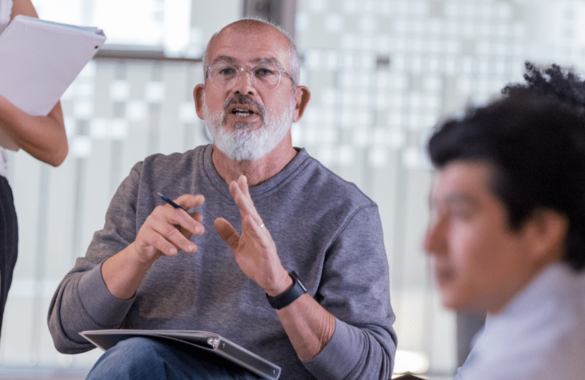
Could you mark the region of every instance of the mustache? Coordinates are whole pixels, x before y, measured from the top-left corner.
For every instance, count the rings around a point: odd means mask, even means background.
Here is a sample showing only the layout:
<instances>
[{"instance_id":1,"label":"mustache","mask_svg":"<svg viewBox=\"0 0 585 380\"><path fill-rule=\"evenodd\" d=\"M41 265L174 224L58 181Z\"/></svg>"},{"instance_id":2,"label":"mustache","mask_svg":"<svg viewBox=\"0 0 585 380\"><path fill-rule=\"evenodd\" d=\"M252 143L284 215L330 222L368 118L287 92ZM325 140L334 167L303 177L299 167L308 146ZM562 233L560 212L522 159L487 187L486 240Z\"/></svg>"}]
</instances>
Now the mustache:
<instances>
[{"instance_id":1,"label":"mustache","mask_svg":"<svg viewBox=\"0 0 585 380\"><path fill-rule=\"evenodd\" d=\"M237 93L225 102L224 107L224 113L227 114L230 106L235 105L239 105L237 104L250 106L253 108L255 113L259 114L264 121L266 115L266 111L264 107L260 104L254 100L252 96L248 94L244 95L239 93Z\"/></svg>"}]
</instances>

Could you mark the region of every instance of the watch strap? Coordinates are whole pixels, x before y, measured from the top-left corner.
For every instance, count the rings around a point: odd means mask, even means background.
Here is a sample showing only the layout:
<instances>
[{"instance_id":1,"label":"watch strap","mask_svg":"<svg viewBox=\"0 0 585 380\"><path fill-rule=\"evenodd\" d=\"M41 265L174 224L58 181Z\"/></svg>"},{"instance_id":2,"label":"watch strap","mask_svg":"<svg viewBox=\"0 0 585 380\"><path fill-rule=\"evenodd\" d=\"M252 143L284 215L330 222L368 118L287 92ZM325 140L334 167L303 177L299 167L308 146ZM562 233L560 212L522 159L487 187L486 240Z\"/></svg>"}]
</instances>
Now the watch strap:
<instances>
[{"instance_id":1,"label":"watch strap","mask_svg":"<svg viewBox=\"0 0 585 380\"><path fill-rule=\"evenodd\" d=\"M301 282L296 272L292 271L289 274L293 281L293 285L290 289L283 293L277 296L272 297L266 294L267 299L272 308L279 310L287 306L293 302L298 298L308 292L304 286Z\"/></svg>"}]
</instances>

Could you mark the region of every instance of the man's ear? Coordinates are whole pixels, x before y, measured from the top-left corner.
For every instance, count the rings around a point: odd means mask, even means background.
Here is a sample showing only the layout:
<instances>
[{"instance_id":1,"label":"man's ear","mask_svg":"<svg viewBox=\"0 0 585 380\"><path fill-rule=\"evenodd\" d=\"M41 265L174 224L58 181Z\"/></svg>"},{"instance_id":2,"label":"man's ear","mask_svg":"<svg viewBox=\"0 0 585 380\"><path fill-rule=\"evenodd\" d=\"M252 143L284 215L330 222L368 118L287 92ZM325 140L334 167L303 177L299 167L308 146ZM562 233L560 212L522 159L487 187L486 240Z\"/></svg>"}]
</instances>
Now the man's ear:
<instances>
[{"instance_id":1,"label":"man's ear","mask_svg":"<svg viewBox=\"0 0 585 380\"><path fill-rule=\"evenodd\" d=\"M195 104L196 112L199 118L203 120L204 119L203 114L203 106L205 94L204 93L205 86L203 84L199 84L194 87L193 93Z\"/></svg>"},{"instance_id":2,"label":"man's ear","mask_svg":"<svg viewBox=\"0 0 585 380\"><path fill-rule=\"evenodd\" d=\"M293 122L299 121L302 117L311 97L311 94L308 88L304 86L297 86L295 90L295 95L294 93L296 103L295 108L293 115Z\"/></svg>"},{"instance_id":3,"label":"man's ear","mask_svg":"<svg viewBox=\"0 0 585 380\"><path fill-rule=\"evenodd\" d=\"M539 209L534 211L523 227L524 232L530 251L530 255L536 260L548 262L562 260L566 249L565 244L568 231L569 222L565 216L554 210L550 209Z\"/></svg>"}]
</instances>

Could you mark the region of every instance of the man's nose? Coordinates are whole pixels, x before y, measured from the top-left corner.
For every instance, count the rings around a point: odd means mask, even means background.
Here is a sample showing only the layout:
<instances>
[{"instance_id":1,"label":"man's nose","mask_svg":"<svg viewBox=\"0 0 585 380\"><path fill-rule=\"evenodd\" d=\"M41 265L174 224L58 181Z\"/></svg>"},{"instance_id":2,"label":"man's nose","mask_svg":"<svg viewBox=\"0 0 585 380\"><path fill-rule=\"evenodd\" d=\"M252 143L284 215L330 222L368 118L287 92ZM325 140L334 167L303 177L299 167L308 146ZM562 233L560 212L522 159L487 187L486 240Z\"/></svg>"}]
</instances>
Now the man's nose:
<instances>
[{"instance_id":1,"label":"man's nose","mask_svg":"<svg viewBox=\"0 0 585 380\"><path fill-rule=\"evenodd\" d=\"M251 72L247 70L243 70L238 77L237 81L233 89L234 92L238 92L242 94L253 94L255 91L255 89L253 81L253 77Z\"/></svg>"},{"instance_id":2,"label":"man's nose","mask_svg":"<svg viewBox=\"0 0 585 380\"><path fill-rule=\"evenodd\" d=\"M437 255L445 252L446 248L446 231L443 221L438 220L430 224L423 242L423 248L425 252L429 255Z\"/></svg>"}]
</instances>

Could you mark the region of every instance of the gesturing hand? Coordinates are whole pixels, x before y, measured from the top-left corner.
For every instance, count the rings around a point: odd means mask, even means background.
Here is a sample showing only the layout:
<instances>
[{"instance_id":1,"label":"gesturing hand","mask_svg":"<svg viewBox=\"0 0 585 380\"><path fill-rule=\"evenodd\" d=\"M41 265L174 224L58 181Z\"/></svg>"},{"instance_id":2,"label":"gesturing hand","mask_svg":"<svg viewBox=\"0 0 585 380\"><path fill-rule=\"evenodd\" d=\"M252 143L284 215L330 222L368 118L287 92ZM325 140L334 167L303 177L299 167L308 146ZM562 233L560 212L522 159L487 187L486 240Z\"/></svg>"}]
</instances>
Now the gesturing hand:
<instances>
[{"instance_id":1,"label":"gesturing hand","mask_svg":"<svg viewBox=\"0 0 585 380\"><path fill-rule=\"evenodd\" d=\"M250 195L246 177L241 175L237 181L232 181L229 185L230 192L238 206L242 220L242 232L240 236L231 224L223 218L217 218L214 223L215 228L220 236L230 247L241 270L251 279L260 285L270 296L275 296L284 292L293 284L286 270L284 269L278 256L275 244L268 229L264 225L254 205Z\"/></svg>"},{"instance_id":2,"label":"gesturing hand","mask_svg":"<svg viewBox=\"0 0 585 380\"><path fill-rule=\"evenodd\" d=\"M167 204L156 207L146 220L140 229L133 244L135 257L140 263L147 264L151 264L161 256L174 256L181 250L190 253L196 252L197 246L189 240L193 234L201 236L204 232L204 228L201 222L204 218L199 212L187 213L184 209L189 209L193 207L198 207L204 203L204 197L201 195L193 195L185 194L173 201L183 208L183 209L176 209Z\"/></svg>"}]
</instances>

